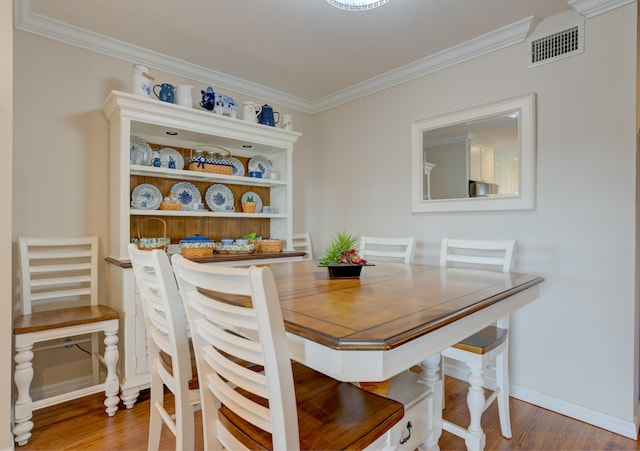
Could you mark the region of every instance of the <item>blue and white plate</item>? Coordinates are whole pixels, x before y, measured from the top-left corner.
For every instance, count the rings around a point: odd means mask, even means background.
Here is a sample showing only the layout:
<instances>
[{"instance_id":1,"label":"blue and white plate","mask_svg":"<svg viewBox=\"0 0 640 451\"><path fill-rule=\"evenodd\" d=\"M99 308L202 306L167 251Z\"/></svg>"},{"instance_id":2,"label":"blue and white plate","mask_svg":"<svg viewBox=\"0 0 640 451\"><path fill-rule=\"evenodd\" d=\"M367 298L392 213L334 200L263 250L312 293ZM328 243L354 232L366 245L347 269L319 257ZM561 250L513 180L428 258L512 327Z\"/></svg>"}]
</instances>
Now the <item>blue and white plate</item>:
<instances>
[{"instance_id":1,"label":"blue and white plate","mask_svg":"<svg viewBox=\"0 0 640 451\"><path fill-rule=\"evenodd\" d=\"M130 151L136 154L142 154L142 160L139 164L148 166L152 165L153 155L153 151L147 142L143 139L139 137L134 135L130 135ZM138 157L134 157L129 160L135 160L136 163L138 163Z\"/></svg>"},{"instance_id":2,"label":"blue and white plate","mask_svg":"<svg viewBox=\"0 0 640 451\"><path fill-rule=\"evenodd\" d=\"M205 200L207 205L211 211L218 211L231 210L234 205L234 198L233 194L229 188L222 184L213 184L205 191Z\"/></svg>"},{"instance_id":3,"label":"blue and white plate","mask_svg":"<svg viewBox=\"0 0 640 451\"><path fill-rule=\"evenodd\" d=\"M169 168L169 164L172 158L175 165L175 169L183 169L185 164L182 154L176 150L172 148L164 148L159 151L159 155L161 162L161 167Z\"/></svg>"},{"instance_id":4,"label":"blue and white plate","mask_svg":"<svg viewBox=\"0 0 640 451\"><path fill-rule=\"evenodd\" d=\"M252 197L254 201L256 204L256 213L257 213L261 212L263 204L261 199L259 195L258 196L255 192L249 191L243 194L241 198L241 203L245 203L248 197Z\"/></svg>"},{"instance_id":5,"label":"blue and white plate","mask_svg":"<svg viewBox=\"0 0 640 451\"><path fill-rule=\"evenodd\" d=\"M189 205L195 203L202 203L202 198L200 192L196 186L191 183L182 181L177 183L171 188L170 192L174 194L175 198L184 205Z\"/></svg>"},{"instance_id":6,"label":"blue and white plate","mask_svg":"<svg viewBox=\"0 0 640 451\"><path fill-rule=\"evenodd\" d=\"M231 157L229 160L233 166L233 175L238 176L244 176L245 174L245 169L243 163L235 157Z\"/></svg>"},{"instance_id":7,"label":"blue and white plate","mask_svg":"<svg viewBox=\"0 0 640 451\"><path fill-rule=\"evenodd\" d=\"M140 184L135 187L132 192L132 201L138 201L142 203L138 208L155 210L159 208L160 204L162 201L162 195L160 191L156 186L149 184Z\"/></svg>"},{"instance_id":8,"label":"blue and white plate","mask_svg":"<svg viewBox=\"0 0 640 451\"><path fill-rule=\"evenodd\" d=\"M270 161L265 157L261 155L257 155L249 160L248 165L248 172L261 172L265 175L271 171L272 165Z\"/></svg>"}]
</instances>

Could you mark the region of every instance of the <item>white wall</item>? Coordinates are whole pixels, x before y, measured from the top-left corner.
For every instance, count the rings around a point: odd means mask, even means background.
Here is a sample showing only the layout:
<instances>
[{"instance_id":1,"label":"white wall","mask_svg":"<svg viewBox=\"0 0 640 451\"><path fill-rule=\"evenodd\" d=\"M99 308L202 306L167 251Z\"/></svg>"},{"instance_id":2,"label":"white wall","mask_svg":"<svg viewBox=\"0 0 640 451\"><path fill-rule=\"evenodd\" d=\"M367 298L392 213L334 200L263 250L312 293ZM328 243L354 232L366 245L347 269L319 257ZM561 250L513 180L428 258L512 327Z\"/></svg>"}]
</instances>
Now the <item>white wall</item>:
<instances>
[{"instance_id":1,"label":"white wall","mask_svg":"<svg viewBox=\"0 0 640 451\"><path fill-rule=\"evenodd\" d=\"M100 295L106 297L107 284L105 262L109 237L108 166L109 134L108 123L102 111L102 104L111 90L130 91L131 63L20 31L13 31L16 58L13 90L15 97L14 115L15 131L13 193L13 241L22 235L67 236L94 234L100 237ZM36 372L32 385L36 394L41 387L67 379L69 374L80 374L88 369L89 361L79 349L35 354L34 363L54 364L44 374ZM273 104L275 110L293 115L294 129L304 134L297 142L294 153L295 184L294 203L302 203L305 170L297 171L298 167L304 167L311 144L311 117L307 114L289 110ZM152 69L158 82L194 84L193 97L196 102L200 100L200 90L216 83L203 84ZM249 98L233 92L224 92L240 103L249 99L264 104L263 99ZM16 281L14 285L13 306L15 315L19 306ZM17 260L14 255L14 274L17 274ZM296 213L296 218L302 218L302 210ZM77 358L84 358L84 362L77 362Z\"/></svg>"},{"instance_id":2,"label":"white wall","mask_svg":"<svg viewBox=\"0 0 640 451\"><path fill-rule=\"evenodd\" d=\"M12 2L0 2L0 82L0 155L3 163L0 167L0 190L4 195L5 199L11 199L13 130L13 91L12 87L13 71L12 6ZM0 375L0 432L0 449L12 449L11 426L11 388L13 384L11 372L12 353L11 322L11 303L4 301L0 310L0 330L4 332L0 347L0 362L4 362ZM11 254L11 202L2 202L0 206L0 216L5 218L0 224L0 286L2 290L1 298L6 300L11 299L12 269Z\"/></svg>"},{"instance_id":3,"label":"white wall","mask_svg":"<svg viewBox=\"0 0 640 451\"><path fill-rule=\"evenodd\" d=\"M294 115L294 129L303 133L294 151L294 231L311 231L317 256L331 236L340 229L371 235L414 235L419 239L416 260L436 264L441 237L496 238L514 237L520 241L515 270L538 274L546 278L540 299L518 313L513 320L512 382L515 396L628 435L638 397L635 282L635 159L636 3L587 20L585 54L527 70L523 43L349 103L313 116L272 106ZM100 107L110 89L129 90L130 63L14 30L14 104L13 237L29 234L99 234L103 251L108 241L108 127ZM532 211L498 213L410 214L410 122L534 91L538 96L537 208ZM159 81L190 82L154 71ZM229 93L240 102L248 99ZM196 83L195 93L206 85Z\"/></svg>"},{"instance_id":4,"label":"white wall","mask_svg":"<svg viewBox=\"0 0 640 451\"><path fill-rule=\"evenodd\" d=\"M311 197L318 210L305 217L320 248L339 229L373 236L410 235L418 237L417 261L436 264L441 237L462 237L480 239L516 238L519 243L515 270L543 275L542 298L514 315L511 365L514 396L635 436L633 421L637 398L638 345L634 333L638 316L634 288L636 270L634 254L635 225L636 3L585 21L585 53L527 70L525 43L517 45L323 112L314 118L313 160L316 170ZM410 214L410 122L530 92L537 92L537 207L534 211L448 214Z\"/></svg>"}]
</instances>

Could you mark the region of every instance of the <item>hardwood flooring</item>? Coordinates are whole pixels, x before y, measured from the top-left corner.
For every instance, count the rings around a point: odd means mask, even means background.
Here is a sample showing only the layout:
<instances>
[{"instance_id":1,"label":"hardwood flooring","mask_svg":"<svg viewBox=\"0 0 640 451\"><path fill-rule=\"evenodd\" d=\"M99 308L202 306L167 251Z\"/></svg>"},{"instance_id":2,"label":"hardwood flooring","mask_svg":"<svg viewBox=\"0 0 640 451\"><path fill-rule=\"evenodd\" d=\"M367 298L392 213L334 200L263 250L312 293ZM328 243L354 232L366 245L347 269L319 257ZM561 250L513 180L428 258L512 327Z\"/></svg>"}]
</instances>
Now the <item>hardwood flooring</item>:
<instances>
[{"instance_id":1,"label":"hardwood flooring","mask_svg":"<svg viewBox=\"0 0 640 451\"><path fill-rule=\"evenodd\" d=\"M33 420L35 424L32 437L25 447L16 447L16 451L39 450L112 450L116 451L145 450L147 445L149 401L147 392L143 392L133 409L127 410L121 406L114 417L107 417L104 411L103 396L99 394L36 411ZM487 436L486 450L565 450L569 451L584 450L640 450L639 442L517 400L511 398L512 439L504 439L500 433L496 402L483 414L483 427ZM444 417L460 424L469 424L466 412L466 384L447 377L446 386L447 399ZM439 443L442 450L465 450L464 441L444 431ZM169 430L165 426L162 433L161 450L175 449L175 441ZM196 449L201 450L203 445L199 411L196 420Z\"/></svg>"}]
</instances>

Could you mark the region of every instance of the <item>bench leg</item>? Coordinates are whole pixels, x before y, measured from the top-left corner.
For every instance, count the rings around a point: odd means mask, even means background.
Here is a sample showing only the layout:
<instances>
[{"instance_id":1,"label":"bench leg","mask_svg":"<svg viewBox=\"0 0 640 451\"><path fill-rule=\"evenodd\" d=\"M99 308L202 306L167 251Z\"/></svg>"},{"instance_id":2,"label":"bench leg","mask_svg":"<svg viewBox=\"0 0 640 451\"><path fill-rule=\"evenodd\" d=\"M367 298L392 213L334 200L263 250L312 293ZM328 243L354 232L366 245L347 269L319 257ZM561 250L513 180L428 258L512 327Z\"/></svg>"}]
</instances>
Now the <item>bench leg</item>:
<instances>
[{"instance_id":1,"label":"bench leg","mask_svg":"<svg viewBox=\"0 0 640 451\"><path fill-rule=\"evenodd\" d=\"M105 394L106 398L104 402L108 416L114 416L118 408L119 399L118 395L119 391L119 381L116 368L119 356L119 353L117 345L118 341L117 330L117 326L114 330L109 330L105 331L105 336L104 340L105 346L104 358L107 369L107 373L105 383Z\"/></svg>"},{"instance_id":2,"label":"bench leg","mask_svg":"<svg viewBox=\"0 0 640 451\"><path fill-rule=\"evenodd\" d=\"M30 387L34 373L32 363L33 355L33 338L28 334L15 336L15 358L16 366L14 375L14 379L17 389L17 397L14 408L15 422L13 430L15 441L19 446L25 445L31 436L31 431L33 427L32 416L33 405L30 395Z\"/></svg>"}]
</instances>

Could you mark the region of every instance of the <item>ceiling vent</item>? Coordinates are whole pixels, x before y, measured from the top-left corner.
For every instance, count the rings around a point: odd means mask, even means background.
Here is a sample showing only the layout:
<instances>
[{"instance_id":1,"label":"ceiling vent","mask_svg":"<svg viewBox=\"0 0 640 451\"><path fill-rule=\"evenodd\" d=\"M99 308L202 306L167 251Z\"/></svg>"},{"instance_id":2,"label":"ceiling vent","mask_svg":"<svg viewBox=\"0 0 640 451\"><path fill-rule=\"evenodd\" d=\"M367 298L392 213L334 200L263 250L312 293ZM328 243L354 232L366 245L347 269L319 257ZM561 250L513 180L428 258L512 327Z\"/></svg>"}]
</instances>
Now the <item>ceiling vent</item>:
<instances>
[{"instance_id":1,"label":"ceiling vent","mask_svg":"<svg viewBox=\"0 0 640 451\"><path fill-rule=\"evenodd\" d=\"M536 30L536 33L527 39L527 49L528 67L533 67L551 62L578 54L583 53L584 49L584 20L579 20L569 25L565 24L552 30L547 27L538 27L541 28L547 28L544 32L539 32L542 30Z\"/></svg>"}]
</instances>

